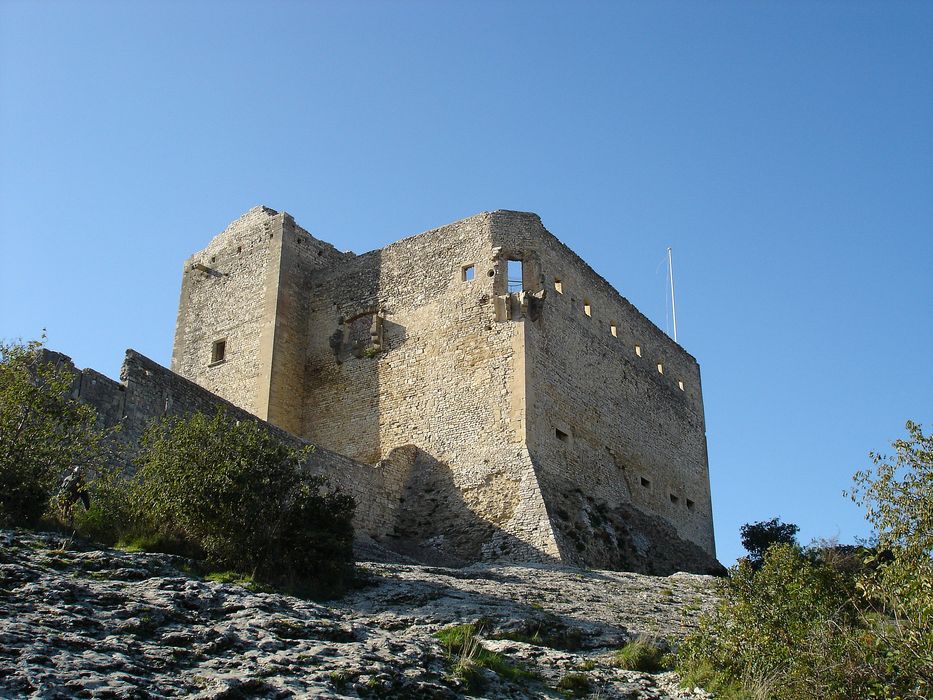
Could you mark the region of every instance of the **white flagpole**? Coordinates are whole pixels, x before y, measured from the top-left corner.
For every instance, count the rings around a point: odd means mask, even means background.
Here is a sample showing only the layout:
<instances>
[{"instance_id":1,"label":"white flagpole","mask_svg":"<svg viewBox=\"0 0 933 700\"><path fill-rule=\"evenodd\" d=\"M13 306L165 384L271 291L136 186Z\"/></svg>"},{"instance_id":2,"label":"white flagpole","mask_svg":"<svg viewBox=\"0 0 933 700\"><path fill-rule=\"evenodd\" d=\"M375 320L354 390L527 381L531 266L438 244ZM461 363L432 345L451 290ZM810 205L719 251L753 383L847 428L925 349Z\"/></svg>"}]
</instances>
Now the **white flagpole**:
<instances>
[{"instance_id":1,"label":"white flagpole","mask_svg":"<svg viewBox=\"0 0 933 700\"><path fill-rule=\"evenodd\" d=\"M673 327L673 339L677 342L676 310L674 296L674 285L672 261L672 248L668 246L667 253L668 251L669 272L671 292L672 313Z\"/></svg>"}]
</instances>

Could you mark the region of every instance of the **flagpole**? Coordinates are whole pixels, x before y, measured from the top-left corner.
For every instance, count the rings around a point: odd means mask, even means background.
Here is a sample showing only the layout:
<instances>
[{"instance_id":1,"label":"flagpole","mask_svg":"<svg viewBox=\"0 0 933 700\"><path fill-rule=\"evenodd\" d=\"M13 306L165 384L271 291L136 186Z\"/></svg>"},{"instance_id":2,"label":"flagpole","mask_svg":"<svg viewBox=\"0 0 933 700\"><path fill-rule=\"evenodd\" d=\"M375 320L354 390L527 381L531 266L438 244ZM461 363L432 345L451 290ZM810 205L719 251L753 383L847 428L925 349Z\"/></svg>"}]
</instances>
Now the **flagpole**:
<instances>
[{"instance_id":1,"label":"flagpole","mask_svg":"<svg viewBox=\"0 0 933 700\"><path fill-rule=\"evenodd\" d=\"M674 296L674 285L672 261L672 248L668 246L667 250L668 254L669 271L671 294L673 329L673 338L677 343L677 334L676 311Z\"/></svg>"}]
</instances>

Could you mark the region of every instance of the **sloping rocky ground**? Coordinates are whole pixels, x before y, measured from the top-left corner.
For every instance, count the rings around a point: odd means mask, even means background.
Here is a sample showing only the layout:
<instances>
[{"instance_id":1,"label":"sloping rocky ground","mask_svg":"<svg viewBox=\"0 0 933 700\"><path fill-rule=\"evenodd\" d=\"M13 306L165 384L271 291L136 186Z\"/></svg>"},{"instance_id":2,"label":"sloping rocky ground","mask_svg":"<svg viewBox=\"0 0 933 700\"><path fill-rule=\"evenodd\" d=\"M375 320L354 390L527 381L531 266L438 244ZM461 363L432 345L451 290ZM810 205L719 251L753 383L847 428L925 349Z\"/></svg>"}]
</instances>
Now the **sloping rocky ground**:
<instances>
[{"instance_id":1,"label":"sloping rocky ground","mask_svg":"<svg viewBox=\"0 0 933 700\"><path fill-rule=\"evenodd\" d=\"M134 698L191 696L201 698L370 697L457 698L482 685L481 697L525 698L568 697L557 686L572 673L582 694L603 698L708 698L702 691L680 689L673 673L650 674L620 670L612 664L612 652L639 634L674 642L694 626L701 611L714 604L714 579L685 573L662 577L546 566L475 566L461 570L388 563L361 563L363 585L341 600L322 603L207 580L185 573L186 561L174 556L91 549L56 535L0 531L0 697L66 698L85 697ZM441 628L479 621L483 646L524 671L510 679L485 668L470 687L452 671L456 660L434 634Z\"/></svg>"}]
</instances>

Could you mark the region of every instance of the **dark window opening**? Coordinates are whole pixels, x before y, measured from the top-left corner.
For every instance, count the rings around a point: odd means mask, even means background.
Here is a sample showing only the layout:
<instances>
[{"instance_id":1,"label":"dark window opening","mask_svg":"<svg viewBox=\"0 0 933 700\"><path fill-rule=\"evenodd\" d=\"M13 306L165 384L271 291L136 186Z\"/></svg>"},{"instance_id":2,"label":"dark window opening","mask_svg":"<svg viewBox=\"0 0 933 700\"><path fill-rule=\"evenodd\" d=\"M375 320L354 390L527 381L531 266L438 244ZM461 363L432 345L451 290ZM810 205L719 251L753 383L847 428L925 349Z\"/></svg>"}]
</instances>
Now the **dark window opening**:
<instances>
[{"instance_id":1,"label":"dark window opening","mask_svg":"<svg viewBox=\"0 0 933 700\"><path fill-rule=\"evenodd\" d=\"M559 429L555 429L555 435L557 439L563 442L569 442L569 435L561 430Z\"/></svg>"},{"instance_id":2,"label":"dark window opening","mask_svg":"<svg viewBox=\"0 0 933 700\"><path fill-rule=\"evenodd\" d=\"M670 494L670 499L671 503L676 504L679 502L679 497L674 494Z\"/></svg>"},{"instance_id":3,"label":"dark window opening","mask_svg":"<svg viewBox=\"0 0 933 700\"><path fill-rule=\"evenodd\" d=\"M695 506L695 502L692 500L688 498L687 500L686 498L686 505L689 510L693 510Z\"/></svg>"},{"instance_id":4,"label":"dark window opening","mask_svg":"<svg viewBox=\"0 0 933 700\"><path fill-rule=\"evenodd\" d=\"M646 488L650 487L650 481L647 479L641 476L640 480L641 486Z\"/></svg>"},{"instance_id":5,"label":"dark window opening","mask_svg":"<svg viewBox=\"0 0 933 700\"><path fill-rule=\"evenodd\" d=\"M521 260L513 259L507 260L507 271L508 289L509 293L518 292L523 291L523 269Z\"/></svg>"},{"instance_id":6,"label":"dark window opening","mask_svg":"<svg viewBox=\"0 0 933 700\"><path fill-rule=\"evenodd\" d=\"M211 363L222 362L225 358L226 350L226 339L215 340L212 346Z\"/></svg>"}]
</instances>

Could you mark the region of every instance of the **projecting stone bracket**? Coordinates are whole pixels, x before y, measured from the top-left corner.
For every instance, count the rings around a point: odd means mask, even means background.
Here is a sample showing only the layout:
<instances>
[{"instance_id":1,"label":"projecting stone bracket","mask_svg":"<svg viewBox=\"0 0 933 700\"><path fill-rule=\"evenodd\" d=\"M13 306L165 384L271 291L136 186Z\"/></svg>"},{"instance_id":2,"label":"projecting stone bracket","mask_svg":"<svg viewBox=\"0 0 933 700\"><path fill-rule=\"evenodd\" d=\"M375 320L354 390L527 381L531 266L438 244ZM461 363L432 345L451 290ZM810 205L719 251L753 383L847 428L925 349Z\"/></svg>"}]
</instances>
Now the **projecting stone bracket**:
<instances>
[{"instance_id":1,"label":"projecting stone bracket","mask_svg":"<svg viewBox=\"0 0 933 700\"><path fill-rule=\"evenodd\" d=\"M518 321L527 319L533 322L538 320L542 312L546 293L545 289L537 292L528 292L524 291L503 295L497 295L494 299L495 318L497 322L509 320Z\"/></svg>"}]
</instances>

